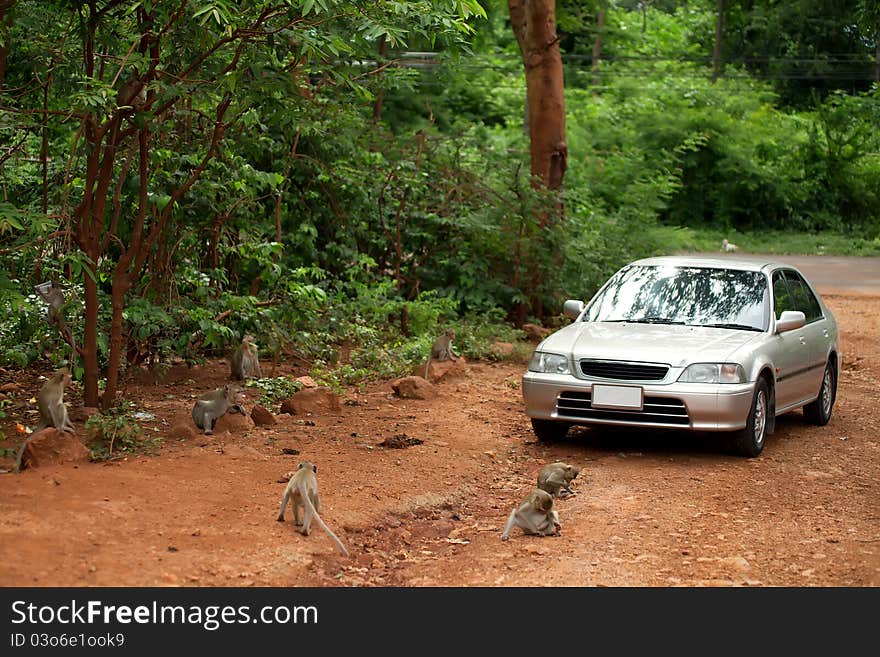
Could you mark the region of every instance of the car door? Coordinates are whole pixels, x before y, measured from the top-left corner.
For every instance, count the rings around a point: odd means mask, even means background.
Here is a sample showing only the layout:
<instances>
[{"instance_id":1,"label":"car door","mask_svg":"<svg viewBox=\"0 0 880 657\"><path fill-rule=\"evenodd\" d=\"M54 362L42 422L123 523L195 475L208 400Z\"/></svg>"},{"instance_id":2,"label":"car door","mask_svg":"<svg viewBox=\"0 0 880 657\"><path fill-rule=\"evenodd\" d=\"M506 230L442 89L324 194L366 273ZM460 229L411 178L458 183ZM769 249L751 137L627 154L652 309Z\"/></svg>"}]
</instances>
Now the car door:
<instances>
[{"instance_id":1,"label":"car door","mask_svg":"<svg viewBox=\"0 0 880 657\"><path fill-rule=\"evenodd\" d=\"M813 383L810 374L812 362L807 336L807 325L797 329L775 334L770 342L776 377L775 397L777 413L795 407L808 395ZM788 282L782 269L772 273L772 280L775 316L778 321L783 311L798 310Z\"/></svg>"},{"instance_id":2,"label":"car door","mask_svg":"<svg viewBox=\"0 0 880 657\"><path fill-rule=\"evenodd\" d=\"M829 329L828 320L824 317L819 303L809 286L799 273L793 270L784 270L784 276L791 294L794 309L803 311L807 322L801 330L809 350L809 364L810 368L805 379L802 399L808 401L813 400L817 396L821 386L827 356L829 339Z\"/></svg>"}]
</instances>

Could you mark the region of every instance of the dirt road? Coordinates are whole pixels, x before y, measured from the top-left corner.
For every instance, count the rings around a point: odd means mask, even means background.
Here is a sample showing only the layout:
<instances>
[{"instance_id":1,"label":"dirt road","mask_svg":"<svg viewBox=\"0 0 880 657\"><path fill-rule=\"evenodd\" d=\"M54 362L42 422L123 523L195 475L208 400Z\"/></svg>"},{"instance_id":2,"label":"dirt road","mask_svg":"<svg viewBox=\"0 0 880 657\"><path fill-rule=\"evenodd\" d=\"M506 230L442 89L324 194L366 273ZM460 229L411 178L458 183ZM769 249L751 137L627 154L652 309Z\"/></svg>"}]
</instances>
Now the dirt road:
<instances>
[{"instance_id":1,"label":"dirt road","mask_svg":"<svg viewBox=\"0 0 880 657\"><path fill-rule=\"evenodd\" d=\"M842 324L843 370L834 417L826 428L809 426L799 412L780 419L760 458L748 460L721 453L711 436L583 430L551 446L536 443L522 409L519 382L524 363L470 363L468 376L439 385L439 398L427 401L398 400L386 381L348 392L341 412L308 417L278 415L278 425L240 434L165 441L158 456L140 456L113 463L53 466L0 477L0 585L378 586L671 586L877 586L880 582L880 412L877 405L880 298L843 290L823 295ZM584 469L574 485L579 494L558 503L564 534L556 538L531 538L516 531L507 544L498 540L508 512L531 487L541 466L557 459L579 464ZM275 522L283 486L278 480L302 458L317 462L325 520L347 544L352 556L343 559L318 528L307 538L295 533L292 522ZM157 415L158 436L168 430L163 421L190 410L193 394L224 381L228 366L218 362L201 370L174 372L160 385L129 386L128 394L143 409ZM425 441L402 450L379 447L381 440L402 434ZM298 449L299 455L282 455L282 448Z\"/></svg>"}]
</instances>

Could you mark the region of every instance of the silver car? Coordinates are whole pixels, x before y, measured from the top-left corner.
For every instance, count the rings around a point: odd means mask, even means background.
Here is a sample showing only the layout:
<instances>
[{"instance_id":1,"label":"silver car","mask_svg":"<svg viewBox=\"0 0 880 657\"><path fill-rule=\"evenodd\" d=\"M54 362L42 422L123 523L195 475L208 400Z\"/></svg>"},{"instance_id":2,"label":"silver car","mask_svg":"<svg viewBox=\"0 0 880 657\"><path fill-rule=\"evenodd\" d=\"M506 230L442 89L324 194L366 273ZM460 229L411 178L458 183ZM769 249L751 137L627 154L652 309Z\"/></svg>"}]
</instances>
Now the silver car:
<instances>
[{"instance_id":1,"label":"silver car","mask_svg":"<svg viewBox=\"0 0 880 657\"><path fill-rule=\"evenodd\" d=\"M564 313L575 320L538 344L522 382L525 409L540 440L562 439L572 425L606 425L728 432L738 453L752 458L762 452L767 434L774 432L775 417L801 407L808 422L823 426L831 419L841 360L836 319L798 269L782 263L750 258L669 256L641 259L616 272L586 306L580 300L565 301Z\"/></svg>"}]
</instances>

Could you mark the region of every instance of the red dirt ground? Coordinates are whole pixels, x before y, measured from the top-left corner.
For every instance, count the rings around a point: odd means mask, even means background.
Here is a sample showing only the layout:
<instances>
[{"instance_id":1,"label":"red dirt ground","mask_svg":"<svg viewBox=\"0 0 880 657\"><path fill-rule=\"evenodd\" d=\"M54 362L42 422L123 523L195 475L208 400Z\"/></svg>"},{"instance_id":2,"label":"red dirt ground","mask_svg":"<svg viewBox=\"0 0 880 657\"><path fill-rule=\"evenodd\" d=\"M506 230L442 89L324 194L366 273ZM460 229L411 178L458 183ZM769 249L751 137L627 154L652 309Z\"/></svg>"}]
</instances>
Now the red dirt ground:
<instances>
[{"instance_id":1,"label":"red dirt ground","mask_svg":"<svg viewBox=\"0 0 880 657\"><path fill-rule=\"evenodd\" d=\"M0 476L0 585L7 586L677 586L877 586L880 582L880 422L877 398L880 296L822 290L842 326L843 369L834 416L827 428L809 426L798 412L782 417L759 459L742 459L722 452L712 434L578 431L559 443L537 444L522 410L520 379L525 363L470 363L467 376L438 384L439 396L429 402L394 398L388 381L348 391L341 412L305 418L279 414L277 425L236 435L164 440L157 456L136 456L110 463L48 466ZM558 502L563 536L537 539L515 530L507 544L499 539L508 512L533 486L541 465L560 459L583 467L574 486L578 495ZM160 385L128 385L127 397L160 419L146 426L150 435L164 436L174 416L187 415L196 395L225 381L228 365L215 361L204 368L173 370ZM295 532L292 521L275 522L284 485L278 481L302 459L317 463L325 520L348 546L352 557L342 558L318 527L306 538ZM40 388L36 372L3 372L3 380L21 383L20 406ZM15 422L35 423L19 409L3 421L7 447L16 443ZM385 449L379 443L401 433L425 442L403 449ZM70 407L80 402L75 388L66 395ZM284 455L281 448L296 448L300 455ZM292 368L274 374L305 374Z\"/></svg>"}]
</instances>

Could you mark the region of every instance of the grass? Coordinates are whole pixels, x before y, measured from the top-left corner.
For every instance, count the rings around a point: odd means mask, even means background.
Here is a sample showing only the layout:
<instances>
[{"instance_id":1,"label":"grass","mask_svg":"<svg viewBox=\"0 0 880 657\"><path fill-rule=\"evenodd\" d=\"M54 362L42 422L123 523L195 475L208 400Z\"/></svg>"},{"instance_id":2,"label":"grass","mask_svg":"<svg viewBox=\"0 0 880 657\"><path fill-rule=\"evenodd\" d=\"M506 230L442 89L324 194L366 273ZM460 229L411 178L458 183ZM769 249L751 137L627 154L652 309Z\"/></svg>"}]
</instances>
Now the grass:
<instances>
[{"instance_id":1,"label":"grass","mask_svg":"<svg viewBox=\"0 0 880 657\"><path fill-rule=\"evenodd\" d=\"M726 233L716 229L700 229L676 227L658 227L658 231L664 244L668 245L670 252L711 252L720 251L722 239L726 239L737 245L739 252L784 255L880 256L880 238L868 239L845 234L825 232L816 234L778 231L767 231L751 233L741 233L737 231L730 231Z\"/></svg>"}]
</instances>

